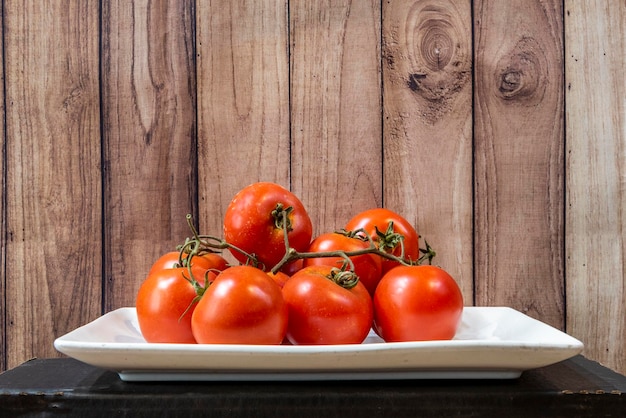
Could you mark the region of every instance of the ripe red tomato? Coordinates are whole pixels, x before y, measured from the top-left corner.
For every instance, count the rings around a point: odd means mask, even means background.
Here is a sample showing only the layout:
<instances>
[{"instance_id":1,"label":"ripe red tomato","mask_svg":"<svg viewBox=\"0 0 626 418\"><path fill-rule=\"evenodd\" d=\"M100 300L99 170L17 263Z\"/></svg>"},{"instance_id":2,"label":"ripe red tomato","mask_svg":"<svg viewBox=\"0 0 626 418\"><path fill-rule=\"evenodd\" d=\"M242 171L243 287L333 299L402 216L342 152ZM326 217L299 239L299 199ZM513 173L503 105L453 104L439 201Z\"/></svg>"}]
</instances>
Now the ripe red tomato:
<instances>
[{"instance_id":1,"label":"ripe red tomato","mask_svg":"<svg viewBox=\"0 0 626 418\"><path fill-rule=\"evenodd\" d=\"M392 232L403 236L404 258L414 261L419 260L419 236L412 224L400 215L390 210L383 208L375 208L361 212L356 215L346 224L345 229L349 231L355 231L361 228L370 235L380 249L396 256L400 256L402 252L402 247L395 234L387 234L387 232ZM400 264L392 260L384 259L382 263L382 268L383 274ZM387 236L385 240L376 233L376 229ZM389 223L393 221L393 231L388 231Z\"/></svg>"},{"instance_id":2,"label":"ripe red tomato","mask_svg":"<svg viewBox=\"0 0 626 418\"><path fill-rule=\"evenodd\" d=\"M370 247L369 243L358 238L347 236L341 233L324 233L314 239L309 247L308 252L322 252L341 251L348 252L364 250ZM357 275L372 297L382 274L382 261L380 257L374 254L368 253L360 255L349 257L354 265L354 271ZM304 259L304 266L323 265L328 265L340 268L346 260L342 257L320 257L318 258L308 258Z\"/></svg>"},{"instance_id":3,"label":"ripe red tomato","mask_svg":"<svg viewBox=\"0 0 626 418\"><path fill-rule=\"evenodd\" d=\"M283 298L279 285L272 280L269 275L259 269L249 266L233 266L218 274L206 291L193 312L191 323L192 331L197 343L226 344L281 344L285 336L287 325L287 307Z\"/></svg>"},{"instance_id":4,"label":"ripe red tomato","mask_svg":"<svg viewBox=\"0 0 626 418\"><path fill-rule=\"evenodd\" d=\"M460 322L463 309L463 298L459 287L454 279L445 271L439 267L428 265L421 266L399 266L386 273L379 283L374 296L374 328L378 335L387 342L434 340L448 340L453 338Z\"/></svg>"},{"instance_id":5,"label":"ripe red tomato","mask_svg":"<svg viewBox=\"0 0 626 418\"><path fill-rule=\"evenodd\" d=\"M330 279L331 271L335 269L330 266L311 266L304 268L293 275L285 284L283 288L283 294L289 309L289 322L287 332L287 339L293 344L360 344L366 338L371 328L373 316L372 300L364 285L358 281L353 288L345 288Z\"/></svg>"},{"instance_id":6,"label":"ripe red tomato","mask_svg":"<svg viewBox=\"0 0 626 418\"><path fill-rule=\"evenodd\" d=\"M301 201L291 192L277 184L268 182L259 182L248 186L238 192L228 206L224 216L224 240L250 254L254 254L264 269L269 270L277 264L285 254L284 230L287 229L290 246L298 251L305 251L308 247L312 234L312 222ZM231 250L235 258L246 265L247 258L238 251ZM288 210L287 225L283 225L282 211Z\"/></svg>"},{"instance_id":7,"label":"ripe red tomato","mask_svg":"<svg viewBox=\"0 0 626 418\"><path fill-rule=\"evenodd\" d=\"M157 270L150 274L141 285L136 298L136 312L141 333L147 342L174 343L195 343L191 328L191 317L196 305L194 300L197 296L197 290L190 282L188 268L184 267L164 269ZM197 281L203 284L204 269L192 266L192 273Z\"/></svg>"}]
</instances>

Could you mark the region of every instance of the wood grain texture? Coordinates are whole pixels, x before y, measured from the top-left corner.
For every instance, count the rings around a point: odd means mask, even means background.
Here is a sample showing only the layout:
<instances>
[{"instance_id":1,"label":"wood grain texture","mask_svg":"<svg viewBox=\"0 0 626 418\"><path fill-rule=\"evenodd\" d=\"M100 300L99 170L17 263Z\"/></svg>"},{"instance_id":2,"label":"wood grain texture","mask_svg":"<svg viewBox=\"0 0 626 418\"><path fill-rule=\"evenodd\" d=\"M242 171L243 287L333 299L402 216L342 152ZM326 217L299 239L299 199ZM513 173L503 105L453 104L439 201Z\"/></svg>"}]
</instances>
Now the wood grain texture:
<instances>
[{"instance_id":1,"label":"wood grain texture","mask_svg":"<svg viewBox=\"0 0 626 418\"><path fill-rule=\"evenodd\" d=\"M0 299L2 302L0 309L0 353L0 371L6 370L6 338L5 319L7 314L6 305L6 247L7 239L6 216L5 217L7 207L6 200L7 197L5 163L7 158L6 153L5 128L5 91L1 88L0 95L0 172L2 186L0 190L0 291ZM0 56L4 57L4 36L0 41ZM0 2L0 15L4 16L4 4ZM4 80L4 65L0 69L0 79ZM0 19L0 33L4 33L4 28L3 21Z\"/></svg>"},{"instance_id":2,"label":"wood grain texture","mask_svg":"<svg viewBox=\"0 0 626 418\"><path fill-rule=\"evenodd\" d=\"M289 189L290 181L288 51L287 2L244 0L239 1L221 0L205 4L197 10L198 122L199 129L198 146L198 188L201 232L221 236L223 214L229 202L242 187L257 181L273 181Z\"/></svg>"},{"instance_id":3,"label":"wood grain texture","mask_svg":"<svg viewBox=\"0 0 626 418\"><path fill-rule=\"evenodd\" d=\"M626 198L626 86L624 75L624 58L626 54L626 2L597 1L586 2L565 1L565 31L566 41L565 70L567 113L566 118L567 147L566 256L567 286L567 331L585 343L585 354L622 373L626 373L626 274L624 267L626 256L625 216Z\"/></svg>"},{"instance_id":4,"label":"wood grain texture","mask_svg":"<svg viewBox=\"0 0 626 418\"><path fill-rule=\"evenodd\" d=\"M98 9L89 2L37 2L5 1L4 5L6 108L6 295L6 365L11 368L32 357L50 357L58 355L52 344L55 338L98 316L101 312L101 173L100 168L98 70Z\"/></svg>"},{"instance_id":5,"label":"wood grain texture","mask_svg":"<svg viewBox=\"0 0 626 418\"><path fill-rule=\"evenodd\" d=\"M434 262L449 271L462 288L466 305L473 303L472 250L472 72L471 10L469 1L437 1L423 0L383 2L384 151L385 206L402 214L417 227L419 233L438 252Z\"/></svg>"},{"instance_id":6,"label":"wood grain texture","mask_svg":"<svg viewBox=\"0 0 626 418\"><path fill-rule=\"evenodd\" d=\"M558 1L511 1L505 2L480 0L474 3L476 84L474 105L475 119L475 197L476 201L475 230L476 301L478 305L508 305L563 330L565 311L564 298L563 161L564 143L563 125L564 109L563 74L562 3Z\"/></svg>"},{"instance_id":7,"label":"wood grain texture","mask_svg":"<svg viewBox=\"0 0 626 418\"><path fill-rule=\"evenodd\" d=\"M292 155L291 164L293 189L309 210L313 222L315 234L341 229L349 219L359 211L380 206L382 202L382 150L380 56L380 4L376 1L291 1L290 5L291 43L291 64Z\"/></svg>"},{"instance_id":8,"label":"wood grain texture","mask_svg":"<svg viewBox=\"0 0 626 418\"><path fill-rule=\"evenodd\" d=\"M103 3L103 56L102 97L104 121L103 144L105 164L105 191L104 210L106 219L105 242L105 307L107 311L122 306L134 306L136 293L151 264L162 252L171 251L191 233L185 219L186 213L196 213L195 166L195 84L192 1L133 1L115 1Z\"/></svg>"}]
</instances>

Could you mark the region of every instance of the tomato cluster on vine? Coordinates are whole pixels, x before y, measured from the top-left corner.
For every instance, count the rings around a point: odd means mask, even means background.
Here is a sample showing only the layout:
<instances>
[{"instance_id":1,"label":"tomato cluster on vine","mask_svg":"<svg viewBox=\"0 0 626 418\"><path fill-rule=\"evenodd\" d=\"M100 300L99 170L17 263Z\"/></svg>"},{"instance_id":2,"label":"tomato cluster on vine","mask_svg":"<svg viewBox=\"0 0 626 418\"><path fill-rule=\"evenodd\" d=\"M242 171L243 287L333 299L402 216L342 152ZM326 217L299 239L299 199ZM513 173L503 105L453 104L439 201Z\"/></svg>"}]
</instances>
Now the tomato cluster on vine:
<instances>
[{"instance_id":1,"label":"tomato cluster on vine","mask_svg":"<svg viewBox=\"0 0 626 418\"><path fill-rule=\"evenodd\" d=\"M245 187L233 197L224 215L222 236L202 235L196 231L188 214L188 221L193 234L175 251L168 252L154 262L136 297L137 318L142 335L147 342L164 343L238 344L361 344L372 329L386 342L437 340L453 339L460 322L463 308L462 294L455 280L442 268L430 265L435 253L427 243L423 250L419 245L420 238L414 226L399 214L384 208L375 208L357 213L341 230L313 235L312 221L305 207L296 195L276 183L260 182ZM228 263L223 251L229 251L237 262L233 265Z\"/></svg>"}]
</instances>

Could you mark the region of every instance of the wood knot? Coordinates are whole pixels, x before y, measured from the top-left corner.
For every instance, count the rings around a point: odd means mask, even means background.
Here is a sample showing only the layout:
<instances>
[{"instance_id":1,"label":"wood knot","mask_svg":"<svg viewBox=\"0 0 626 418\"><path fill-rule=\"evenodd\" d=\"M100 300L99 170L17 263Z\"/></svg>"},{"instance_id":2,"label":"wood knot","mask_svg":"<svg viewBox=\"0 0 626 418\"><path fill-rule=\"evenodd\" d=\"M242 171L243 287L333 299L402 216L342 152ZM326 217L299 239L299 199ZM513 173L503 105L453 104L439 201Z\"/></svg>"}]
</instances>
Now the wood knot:
<instances>
[{"instance_id":1,"label":"wood knot","mask_svg":"<svg viewBox=\"0 0 626 418\"><path fill-rule=\"evenodd\" d=\"M496 72L497 90L501 98L507 101L513 101L527 105L533 105L539 102L544 97L548 74L548 67L547 60L538 42L533 38L525 37L520 40L510 52L499 61Z\"/></svg>"},{"instance_id":2,"label":"wood knot","mask_svg":"<svg viewBox=\"0 0 626 418\"><path fill-rule=\"evenodd\" d=\"M470 41L470 29L465 25L466 18L458 14L458 10L434 1L414 2L407 12L398 17L398 22L390 27L383 44L386 63L391 71L390 79L400 81L413 93L414 99L418 102L420 116L430 124L434 124L445 114L451 110L459 92L471 82L472 51Z\"/></svg>"}]
</instances>

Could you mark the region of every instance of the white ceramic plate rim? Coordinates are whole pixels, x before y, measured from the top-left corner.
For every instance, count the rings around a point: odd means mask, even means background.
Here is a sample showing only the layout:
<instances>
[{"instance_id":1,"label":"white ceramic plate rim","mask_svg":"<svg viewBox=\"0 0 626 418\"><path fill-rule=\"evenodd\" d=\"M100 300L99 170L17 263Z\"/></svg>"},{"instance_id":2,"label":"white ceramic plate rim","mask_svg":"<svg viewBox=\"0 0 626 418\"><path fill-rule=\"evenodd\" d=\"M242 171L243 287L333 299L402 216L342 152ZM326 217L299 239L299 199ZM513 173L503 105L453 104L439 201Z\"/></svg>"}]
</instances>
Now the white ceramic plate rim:
<instances>
[{"instance_id":1,"label":"white ceramic plate rim","mask_svg":"<svg viewBox=\"0 0 626 418\"><path fill-rule=\"evenodd\" d=\"M515 378L523 371L552 364L569 358L581 352L584 346L580 341L544 323L508 307L465 307L459 331L453 340L387 343L371 332L364 344L303 346L176 344L162 344L146 343L139 333L135 308L119 308L55 340L55 346L58 351L83 362L116 371L123 380L262 380L271 379L286 380L424 378Z\"/></svg>"}]
</instances>

